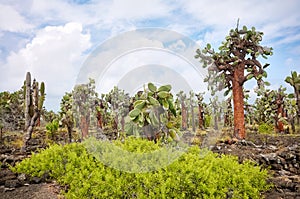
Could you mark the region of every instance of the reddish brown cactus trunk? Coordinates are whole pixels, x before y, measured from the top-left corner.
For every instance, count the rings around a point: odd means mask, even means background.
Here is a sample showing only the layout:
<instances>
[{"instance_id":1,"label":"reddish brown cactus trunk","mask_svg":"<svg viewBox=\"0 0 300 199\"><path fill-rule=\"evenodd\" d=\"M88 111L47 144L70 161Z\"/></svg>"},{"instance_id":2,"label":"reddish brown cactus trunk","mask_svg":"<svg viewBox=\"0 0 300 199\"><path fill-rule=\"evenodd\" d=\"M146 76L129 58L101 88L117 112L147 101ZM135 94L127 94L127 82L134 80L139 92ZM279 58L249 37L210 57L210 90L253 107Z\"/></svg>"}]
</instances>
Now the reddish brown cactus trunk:
<instances>
[{"instance_id":1,"label":"reddish brown cactus trunk","mask_svg":"<svg viewBox=\"0 0 300 199\"><path fill-rule=\"evenodd\" d=\"M182 129L185 130L187 129L187 109L183 101L182 100L181 107L182 111L181 109L182 122Z\"/></svg>"},{"instance_id":2,"label":"reddish brown cactus trunk","mask_svg":"<svg viewBox=\"0 0 300 199\"><path fill-rule=\"evenodd\" d=\"M243 84L239 82L244 78L244 67L245 66L241 65L234 71L234 76L232 80L233 103L234 107L234 132L235 136L239 139L244 139L246 136L245 128L244 113L244 101L243 88Z\"/></svg>"},{"instance_id":3,"label":"reddish brown cactus trunk","mask_svg":"<svg viewBox=\"0 0 300 199\"><path fill-rule=\"evenodd\" d=\"M102 129L103 127L103 117L100 111L97 111L97 122L98 128Z\"/></svg>"},{"instance_id":4,"label":"reddish brown cactus trunk","mask_svg":"<svg viewBox=\"0 0 300 199\"><path fill-rule=\"evenodd\" d=\"M82 139L86 138L88 135L88 130L89 124L86 116L82 116L81 118L81 122L80 126L81 126Z\"/></svg>"},{"instance_id":5,"label":"reddish brown cactus trunk","mask_svg":"<svg viewBox=\"0 0 300 199\"><path fill-rule=\"evenodd\" d=\"M199 103L198 106L199 116L198 114L199 129L203 129L204 127L204 113L202 105Z\"/></svg>"}]
</instances>

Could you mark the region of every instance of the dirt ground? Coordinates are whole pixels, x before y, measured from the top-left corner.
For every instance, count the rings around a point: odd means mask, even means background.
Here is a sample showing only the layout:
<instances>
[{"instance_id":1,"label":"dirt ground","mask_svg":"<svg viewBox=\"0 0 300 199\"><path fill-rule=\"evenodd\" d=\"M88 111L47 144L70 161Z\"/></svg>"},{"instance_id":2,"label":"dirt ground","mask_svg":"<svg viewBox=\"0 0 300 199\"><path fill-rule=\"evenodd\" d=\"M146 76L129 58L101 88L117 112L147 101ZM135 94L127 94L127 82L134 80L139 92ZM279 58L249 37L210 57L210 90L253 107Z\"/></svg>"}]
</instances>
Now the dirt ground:
<instances>
[{"instance_id":1,"label":"dirt ground","mask_svg":"<svg viewBox=\"0 0 300 199\"><path fill-rule=\"evenodd\" d=\"M59 189L52 183L43 183L39 184L31 184L27 186L23 186L15 189L11 191L4 191L4 187L2 191L0 188L0 198L3 199L55 199L64 198L61 196L59 196Z\"/></svg>"}]
</instances>

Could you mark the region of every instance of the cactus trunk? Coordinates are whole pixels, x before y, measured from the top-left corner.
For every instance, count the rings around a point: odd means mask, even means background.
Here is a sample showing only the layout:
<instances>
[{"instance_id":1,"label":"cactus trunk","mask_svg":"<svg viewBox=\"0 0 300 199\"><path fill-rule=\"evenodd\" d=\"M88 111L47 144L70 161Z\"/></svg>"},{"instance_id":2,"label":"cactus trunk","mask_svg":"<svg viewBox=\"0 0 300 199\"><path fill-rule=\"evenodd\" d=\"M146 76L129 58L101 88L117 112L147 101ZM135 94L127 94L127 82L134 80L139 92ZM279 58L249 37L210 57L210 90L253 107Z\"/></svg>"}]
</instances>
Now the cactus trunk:
<instances>
[{"instance_id":1,"label":"cactus trunk","mask_svg":"<svg viewBox=\"0 0 300 199\"><path fill-rule=\"evenodd\" d=\"M27 72L25 84L25 128L24 130L26 131L28 129L30 121L31 116L30 115L31 98L31 74L28 72Z\"/></svg>"},{"instance_id":2,"label":"cactus trunk","mask_svg":"<svg viewBox=\"0 0 300 199\"><path fill-rule=\"evenodd\" d=\"M87 118L89 117L85 116L82 116L81 119L80 128L81 126L82 139L83 139L87 138L88 134L89 122Z\"/></svg>"},{"instance_id":3,"label":"cactus trunk","mask_svg":"<svg viewBox=\"0 0 300 199\"><path fill-rule=\"evenodd\" d=\"M181 104L181 110L182 108L181 112L183 113L181 113L182 119L182 130L186 130L187 128L187 111L184 101L182 101Z\"/></svg>"}]
</instances>

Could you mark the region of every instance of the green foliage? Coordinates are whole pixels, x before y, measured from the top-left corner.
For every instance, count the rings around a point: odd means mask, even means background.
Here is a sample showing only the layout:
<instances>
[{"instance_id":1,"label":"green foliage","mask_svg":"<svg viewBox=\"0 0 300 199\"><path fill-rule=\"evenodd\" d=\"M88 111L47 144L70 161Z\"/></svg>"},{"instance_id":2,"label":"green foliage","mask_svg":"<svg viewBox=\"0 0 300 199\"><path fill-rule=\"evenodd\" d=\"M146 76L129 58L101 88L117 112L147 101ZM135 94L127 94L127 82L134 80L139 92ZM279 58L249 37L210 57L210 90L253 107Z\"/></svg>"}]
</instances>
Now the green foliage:
<instances>
[{"instance_id":1,"label":"green foliage","mask_svg":"<svg viewBox=\"0 0 300 199\"><path fill-rule=\"evenodd\" d=\"M212 120L212 116L210 115L205 115L204 118L204 127L207 128L211 126Z\"/></svg>"},{"instance_id":2,"label":"green foliage","mask_svg":"<svg viewBox=\"0 0 300 199\"><path fill-rule=\"evenodd\" d=\"M57 119L54 119L54 120L46 125L47 135L47 137L53 139L51 140L55 140L55 137L59 127L59 123Z\"/></svg>"},{"instance_id":3,"label":"green foliage","mask_svg":"<svg viewBox=\"0 0 300 199\"><path fill-rule=\"evenodd\" d=\"M28 128L30 121L33 117L34 113L37 113L37 118L34 118L34 120L37 120L40 116L43 106L45 99L46 94L45 93L45 86L44 82L41 82L41 84L39 88L39 83L34 79L31 85L31 76L30 72L27 72L26 77L23 88L24 90L23 95L25 102L25 110L24 108L25 114L25 119L27 124L25 124L25 128Z\"/></svg>"},{"instance_id":4,"label":"green foliage","mask_svg":"<svg viewBox=\"0 0 300 199\"><path fill-rule=\"evenodd\" d=\"M246 80L247 81L254 78L261 87L263 84L263 78L267 77L266 69L270 64L260 64L259 59L260 56L266 60L268 56L273 55L272 48L261 46L263 32L257 31L253 26L250 30L245 26L239 30L238 23L236 28L230 30L229 34L222 43L218 49L220 51L216 52L209 43L202 51L199 48L196 52L195 58L200 60L203 64L204 68L208 67L208 75L204 81L208 83L208 89L212 91L213 95L216 91L220 91L226 88L225 96L227 95L232 88L233 72L240 70L245 71L245 75L239 77L238 80L242 86Z\"/></svg>"},{"instance_id":5,"label":"green foliage","mask_svg":"<svg viewBox=\"0 0 300 199\"><path fill-rule=\"evenodd\" d=\"M173 100L173 96L171 92L171 85L163 85L158 88L152 83L148 83L148 89L142 92L140 96L136 96L135 101L133 105L134 109L129 112L130 120L140 127L144 127L150 125L153 132L168 133L173 139L177 139L177 134L173 124L172 125L171 116L176 117L176 113L175 106ZM167 126L167 130L162 128Z\"/></svg>"},{"instance_id":6,"label":"green foliage","mask_svg":"<svg viewBox=\"0 0 300 199\"><path fill-rule=\"evenodd\" d=\"M269 123L263 123L261 124L260 124L258 128L258 132L264 134L271 134L275 132L274 125Z\"/></svg>"},{"instance_id":7,"label":"green foliage","mask_svg":"<svg viewBox=\"0 0 300 199\"><path fill-rule=\"evenodd\" d=\"M67 99L69 94L64 95L66 98L62 100L64 100L68 103L72 103L72 109L69 115L69 116L73 116L68 118L70 119L74 119L72 118L74 116L76 123L77 125L78 123L81 131L82 137L83 138L84 138L88 136L88 131L90 127L91 121L96 121L95 118L95 112L96 110L95 105L96 107L95 102L98 98L98 94L95 90L95 80L90 78L88 83L76 85L71 93L72 99Z\"/></svg>"},{"instance_id":8,"label":"green foliage","mask_svg":"<svg viewBox=\"0 0 300 199\"><path fill-rule=\"evenodd\" d=\"M45 91L45 86L44 82L41 82L41 85L39 90L40 94L39 98L38 107L39 110L42 110L45 99L45 94L46 96Z\"/></svg>"},{"instance_id":9,"label":"green foliage","mask_svg":"<svg viewBox=\"0 0 300 199\"><path fill-rule=\"evenodd\" d=\"M67 127L68 131L69 141L70 143L72 140L72 130L74 126L74 119L73 104L73 100L72 93L68 93L66 92L61 101L60 106L60 113L59 111L60 116L60 120L63 126Z\"/></svg>"},{"instance_id":10,"label":"green foliage","mask_svg":"<svg viewBox=\"0 0 300 199\"><path fill-rule=\"evenodd\" d=\"M300 88L300 74L296 74L298 73L296 71L292 71L291 74L291 76L287 76L285 80L285 82L289 83L289 84L295 88L295 90L298 90L299 92Z\"/></svg>"},{"instance_id":11,"label":"green foliage","mask_svg":"<svg viewBox=\"0 0 300 199\"><path fill-rule=\"evenodd\" d=\"M300 123L300 92L300 73L299 75L296 71L292 71L291 74L291 76L286 77L285 82L289 83L294 89L294 94L290 94L289 97L291 98L295 98L297 102L297 110L298 126Z\"/></svg>"},{"instance_id":12,"label":"green foliage","mask_svg":"<svg viewBox=\"0 0 300 199\"><path fill-rule=\"evenodd\" d=\"M279 119L285 123L286 123L286 119L283 115L279 115L277 114L279 105L284 105L284 107L288 107L288 103L287 105L288 100L286 100L287 94L285 93L286 89L281 86L278 90L273 90L262 88L255 91L259 97L255 100L254 107L255 108L254 113L254 117L257 123L271 123L275 124Z\"/></svg>"},{"instance_id":13,"label":"green foliage","mask_svg":"<svg viewBox=\"0 0 300 199\"><path fill-rule=\"evenodd\" d=\"M260 192L265 191L270 186L266 184L267 171L262 169L251 162L247 161L240 165L236 157L215 154L209 151L201 150L197 147L192 147L185 153L171 164L155 171L143 173L129 173L111 168L96 160L85 148L85 143L72 143L64 146L58 145L54 145L45 150L43 150L38 154L32 154L31 158L26 159L15 166L12 170L19 173L26 173L35 176L41 176L47 173L58 182L62 185L68 185L68 190L64 193L66 198L227 198L261 198ZM116 146L124 150L141 154L148 152L156 151L160 149L159 145L143 140L130 138L123 143L119 141L114 142ZM121 161L125 157L115 155L116 161ZM133 167L137 167L134 162L128 162Z\"/></svg>"},{"instance_id":14,"label":"green foliage","mask_svg":"<svg viewBox=\"0 0 300 199\"><path fill-rule=\"evenodd\" d=\"M3 129L12 131L15 130L20 130L24 128L24 119L23 108L24 104L23 91L23 87L19 90L11 93L7 91L1 92L0 93L0 124L2 124Z\"/></svg>"},{"instance_id":15,"label":"green foliage","mask_svg":"<svg viewBox=\"0 0 300 199\"><path fill-rule=\"evenodd\" d=\"M104 109L102 110L103 112L104 110L106 119L112 124L112 130L115 131L119 132L120 130L124 131L124 124L121 122L128 113L129 112L130 100L129 94L115 86L114 87L107 95L106 93L104 98L106 103L109 108L109 113L105 112L106 106L105 108L105 103L102 103ZM101 111L100 108L99 111Z\"/></svg>"}]
</instances>

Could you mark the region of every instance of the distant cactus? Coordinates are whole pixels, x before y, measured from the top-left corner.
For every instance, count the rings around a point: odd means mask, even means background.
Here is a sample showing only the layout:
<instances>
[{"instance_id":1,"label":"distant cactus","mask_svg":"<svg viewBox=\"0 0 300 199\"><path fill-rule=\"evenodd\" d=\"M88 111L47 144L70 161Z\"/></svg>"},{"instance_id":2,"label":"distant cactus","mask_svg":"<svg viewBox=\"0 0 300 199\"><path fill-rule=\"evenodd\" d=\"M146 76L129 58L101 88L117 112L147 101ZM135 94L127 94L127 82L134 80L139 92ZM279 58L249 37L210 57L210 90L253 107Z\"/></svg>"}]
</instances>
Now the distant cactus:
<instances>
[{"instance_id":1,"label":"distant cactus","mask_svg":"<svg viewBox=\"0 0 300 199\"><path fill-rule=\"evenodd\" d=\"M69 139L69 143L73 142L72 141L72 132L74 125L74 121L73 104L73 100L72 93L65 93L61 101L60 108L60 115L62 124L67 127L68 135Z\"/></svg>"},{"instance_id":2,"label":"distant cactus","mask_svg":"<svg viewBox=\"0 0 300 199\"><path fill-rule=\"evenodd\" d=\"M25 106L24 110L25 116L25 129L26 133L24 137L24 141L22 149L22 151L25 151L28 144L28 142L31 138L32 133L36 124L36 123L40 117L41 112L45 98L45 86L43 82L42 82L39 90L38 83L35 79L34 79L31 86L31 76L30 72L27 72L24 87L25 92L24 98L25 96Z\"/></svg>"},{"instance_id":3,"label":"distant cactus","mask_svg":"<svg viewBox=\"0 0 300 199\"><path fill-rule=\"evenodd\" d=\"M297 123L300 124L300 118L299 120L300 116L300 73L299 75L296 71L292 71L291 74L291 76L287 76L285 80L285 82L289 83L294 89L294 95L292 97L296 98L296 100L298 108L297 112L298 116L297 119Z\"/></svg>"}]
</instances>

